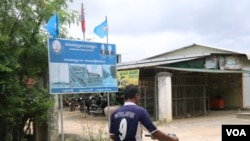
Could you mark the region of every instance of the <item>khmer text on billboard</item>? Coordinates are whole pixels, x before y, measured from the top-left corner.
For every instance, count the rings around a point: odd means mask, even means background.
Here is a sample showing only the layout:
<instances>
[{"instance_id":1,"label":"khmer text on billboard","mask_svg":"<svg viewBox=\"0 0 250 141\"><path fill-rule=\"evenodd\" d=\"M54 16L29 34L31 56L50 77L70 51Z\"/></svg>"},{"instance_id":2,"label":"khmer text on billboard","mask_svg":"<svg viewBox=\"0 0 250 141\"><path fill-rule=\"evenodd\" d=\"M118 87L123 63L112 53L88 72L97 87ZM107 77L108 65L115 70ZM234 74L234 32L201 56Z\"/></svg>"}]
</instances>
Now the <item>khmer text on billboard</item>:
<instances>
[{"instance_id":1,"label":"khmer text on billboard","mask_svg":"<svg viewBox=\"0 0 250 141\"><path fill-rule=\"evenodd\" d=\"M50 92L52 94L61 94L84 93L109 92L116 92L117 90L116 60L116 46L113 44L100 43L80 41L81 40L69 40L65 39L49 38L48 41L49 68Z\"/></svg>"}]
</instances>

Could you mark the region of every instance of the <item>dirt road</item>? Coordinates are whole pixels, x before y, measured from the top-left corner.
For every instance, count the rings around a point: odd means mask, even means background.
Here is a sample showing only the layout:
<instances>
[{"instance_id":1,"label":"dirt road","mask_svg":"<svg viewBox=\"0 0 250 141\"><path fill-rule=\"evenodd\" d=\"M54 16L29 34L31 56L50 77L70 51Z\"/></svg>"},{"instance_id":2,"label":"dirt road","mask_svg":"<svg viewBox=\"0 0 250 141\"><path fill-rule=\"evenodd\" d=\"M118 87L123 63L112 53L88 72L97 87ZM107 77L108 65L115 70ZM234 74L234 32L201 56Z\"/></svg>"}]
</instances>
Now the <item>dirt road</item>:
<instances>
[{"instance_id":1,"label":"dirt road","mask_svg":"<svg viewBox=\"0 0 250 141\"><path fill-rule=\"evenodd\" d=\"M224 111L220 110L218 111L211 111L207 116L184 118L186 119L176 119L169 123L159 123L155 122L155 123L159 129L167 133L175 133L179 137L180 141L221 141L221 126L224 124L245 124L250 125L250 118L245 119L236 117L236 113L239 113L239 111L233 110L228 110ZM108 138L108 117L99 116L95 117L86 115L82 113L78 110L71 112L66 108L63 113L64 120L63 124L65 136L65 141L68 137L68 135L76 135L69 141L82 141L90 139L94 139L98 135L102 140L99 139L98 141L105 141L105 138ZM144 141L151 141L151 139L147 137L144 137ZM59 127L59 132L61 131L61 127Z\"/></svg>"}]
</instances>

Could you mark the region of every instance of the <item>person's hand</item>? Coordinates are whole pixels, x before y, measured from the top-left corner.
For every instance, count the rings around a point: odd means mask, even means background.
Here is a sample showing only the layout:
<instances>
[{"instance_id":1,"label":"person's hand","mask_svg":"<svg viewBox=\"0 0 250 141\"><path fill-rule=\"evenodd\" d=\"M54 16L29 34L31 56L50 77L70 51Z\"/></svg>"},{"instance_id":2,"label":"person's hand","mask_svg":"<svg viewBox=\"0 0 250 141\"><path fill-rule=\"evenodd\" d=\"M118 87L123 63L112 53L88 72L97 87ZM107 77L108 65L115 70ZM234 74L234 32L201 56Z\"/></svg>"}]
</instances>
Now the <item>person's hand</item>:
<instances>
[{"instance_id":1,"label":"person's hand","mask_svg":"<svg viewBox=\"0 0 250 141\"><path fill-rule=\"evenodd\" d=\"M154 136L152 135L151 135L151 139L154 140L158 139Z\"/></svg>"},{"instance_id":2,"label":"person's hand","mask_svg":"<svg viewBox=\"0 0 250 141\"><path fill-rule=\"evenodd\" d=\"M173 134L169 133L167 135L171 137L173 140L178 141L179 141L179 138L175 135L177 134Z\"/></svg>"},{"instance_id":3,"label":"person's hand","mask_svg":"<svg viewBox=\"0 0 250 141\"><path fill-rule=\"evenodd\" d=\"M176 134L170 133L167 134L167 135L172 137L176 137Z\"/></svg>"},{"instance_id":4,"label":"person's hand","mask_svg":"<svg viewBox=\"0 0 250 141\"><path fill-rule=\"evenodd\" d=\"M175 136L173 137L175 141L179 141L179 138Z\"/></svg>"},{"instance_id":5,"label":"person's hand","mask_svg":"<svg viewBox=\"0 0 250 141\"><path fill-rule=\"evenodd\" d=\"M169 133L165 133L159 130L155 131L155 132L151 134L151 138L154 139L158 139L160 141L179 141L179 139L175 134Z\"/></svg>"},{"instance_id":6,"label":"person's hand","mask_svg":"<svg viewBox=\"0 0 250 141\"><path fill-rule=\"evenodd\" d=\"M158 139L151 134L146 134L145 137L149 137L153 140L154 140Z\"/></svg>"}]
</instances>

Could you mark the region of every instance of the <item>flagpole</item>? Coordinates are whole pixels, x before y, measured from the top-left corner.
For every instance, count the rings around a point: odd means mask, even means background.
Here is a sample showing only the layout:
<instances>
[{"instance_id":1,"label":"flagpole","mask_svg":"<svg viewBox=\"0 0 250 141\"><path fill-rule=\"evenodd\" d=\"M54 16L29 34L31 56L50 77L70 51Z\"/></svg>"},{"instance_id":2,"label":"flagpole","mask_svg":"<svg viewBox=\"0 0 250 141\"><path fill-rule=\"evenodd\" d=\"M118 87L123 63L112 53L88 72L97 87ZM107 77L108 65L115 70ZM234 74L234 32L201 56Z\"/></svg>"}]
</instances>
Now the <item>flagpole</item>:
<instances>
[{"instance_id":1,"label":"flagpole","mask_svg":"<svg viewBox=\"0 0 250 141\"><path fill-rule=\"evenodd\" d=\"M83 41L85 41L85 17L84 13L85 15L83 4L82 2L81 9L81 23L83 35Z\"/></svg>"},{"instance_id":2,"label":"flagpole","mask_svg":"<svg viewBox=\"0 0 250 141\"><path fill-rule=\"evenodd\" d=\"M85 41L85 32L83 32L83 41Z\"/></svg>"},{"instance_id":3,"label":"flagpole","mask_svg":"<svg viewBox=\"0 0 250 141\"><path fill-rule=\"evenodd\" d=\"M57 12L56 11L57 16L56 17L56 26L57 38L59 38L59 18L58 20L59 16Z\"/></svg>"},{"instance_id":4,"label":"flagpole","mask_svg":"<svg viewBox=\"0 0 250 141\"><path fill-rule=\"evenodd\" d=\"M108 45L108 32L106 36L107 43ZM107 21L107 16L105 16L105 20ZM107 29L108 31L110 30L108 29Z\"/></svg>"},{"instance_id":5,"label":"flagpole","mask_svg":"<svg viewBox=\"0 0 250 141\"><path fill-rule=\"evenodd\" d=\"M110 128L111 117L110 108L110 95L108 91L107 93L107 97L108 111L108 128ZM106 38L106 42L108 45L108 33L107 31ZM105 16L106 23L107 21L108 23L107 19L107 16ZM110 30L108 29L107 29L108 31Z\"/></svg>"}]
</instances>

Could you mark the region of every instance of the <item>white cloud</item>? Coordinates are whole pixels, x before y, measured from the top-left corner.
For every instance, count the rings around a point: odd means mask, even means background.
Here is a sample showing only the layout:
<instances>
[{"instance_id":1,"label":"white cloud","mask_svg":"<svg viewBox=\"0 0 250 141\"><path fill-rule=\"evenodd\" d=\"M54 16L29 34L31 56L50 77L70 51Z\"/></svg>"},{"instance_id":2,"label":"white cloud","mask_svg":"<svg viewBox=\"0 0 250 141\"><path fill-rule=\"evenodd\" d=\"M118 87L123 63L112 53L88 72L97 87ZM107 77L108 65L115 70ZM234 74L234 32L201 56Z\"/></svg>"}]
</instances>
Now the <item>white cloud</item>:
<instances>
[{"instance_id":1,"label":"white cloud","mask_svg":"<svg viewBox=\"0 0 250 141\"><path fill-rule=\"evenodd\" d=\"M239 0L235 1L231 0L82 0L84 1L75 0L70 6L71 9L80 11L81 3L84 2L86 25L86 38L90 38L95 42L107 42L106 38L101 39L93 33L93 29L104 20L106 15L108 17L109 31L108 42L116 45L117 53L121 53L123 62L140 60L152 56L178 48L190 45L194 43L216 47L221 47L245 52L249 52L250 36L250 20L249 16L250 10L250 1L246 0ZM70 28L70 32L72 37L84 38L79 25Z\"/></svg>"}]
</instances>

